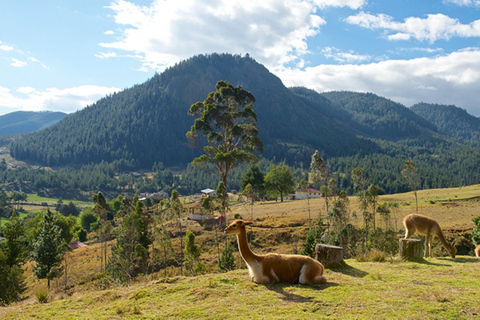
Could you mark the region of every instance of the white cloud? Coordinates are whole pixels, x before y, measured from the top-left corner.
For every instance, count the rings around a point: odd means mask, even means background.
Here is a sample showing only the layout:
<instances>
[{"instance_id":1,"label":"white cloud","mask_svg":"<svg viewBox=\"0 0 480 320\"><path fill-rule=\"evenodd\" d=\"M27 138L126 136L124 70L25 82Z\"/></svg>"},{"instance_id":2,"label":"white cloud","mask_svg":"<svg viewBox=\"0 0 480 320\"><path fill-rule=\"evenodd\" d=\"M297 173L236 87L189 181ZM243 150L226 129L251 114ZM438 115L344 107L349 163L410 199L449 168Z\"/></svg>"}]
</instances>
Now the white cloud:
<instances>
[{"instance_id":1,"label":"white cloud","mask_svg":"<svg viewBox=\"0 0 480 320\"><path fill-rule=\"evenodd\" d=\"M478 88L480 88L480 48L462 50L449 54L432 58L420 58L408 60L392 60L375 63L358 65L322 65L314 67L308 67L304 71L292 69L285 69L275 72L287 86L303 86L314 89L319 92L323 92L335 90L343 90L365 92L371 92L404 104L408 106L421 102L448 104L453 104L466 109L472 114L480 116L480 106L478 102Z\"/></svg>"},{"instance_id":2,"label":"white cloud","mask_svg":"<svg viewBox=\"0 0 480 320\"><path fill-rule=\"evenodd\" d=\"M451 3L460 6L479 7L480 7L480 0L445 0L442 2L447 3Z\"/></svg>"},{"instance_id":3,"label":"white cloud","mask_svg":"<svg viewBox=\"0 0 480 320\"><path fill-rule=\"evenodd\" d=\"M370 29L383 29L389 33L386 37L390 40L409 40L411 37L421 41L428 41L432 43L440 39L447 40L453 37L480 37L480 19L467 24L462 24L458 19L454 19L442 14L429 14L426 18L410 17L405 19L403 23L394 21L393 17L383 14L372 15L372 14L363 12L350 16L345 20L348 23Z\"/></svg>"},{"instance_id":4,"label":"white cloud","mask_svg":"<svg viewBox=\"0 0 480 320\"><path fill-rule=\"evenodd\" d=\"M367 55L361 55L357 53L352 50L350 50L347 52L343 52L338 49L334 47L327 47L321 50L322 54L327 58L332 59L338 62L345 63L357 63L364 62L368 61L372 59L371 56Z\"/></svg>"},{"instance_id":5,"label":"white cloud","mask_svg":"<svg viewBox=\"0 0 480 320\"><path fill-rule=\"evenodd\" d=\"M125 0L118 0L108 6L114 13L114 21L123 27L122 35L116 42L100 43L100 46L114 50L122 50L135 54L142 63L140 70L154 70L159 71L193 55L217 52L232 52L240 54L249 53L262 63L268 66L284 65L289 63L302 65L302 55L308 53L307 39L320 32L320 27L327 23L315 12L319 8L330 6L358 8L366 4L366 0L265 0L261 1L255 0L234 1L228 0L187 0L183 1L173 0L156 0L149 6L141 6Z\"/></svg>"},{"instance_id":6,"label":"white cloud","mask_svg":"<svg viewBox=\"0 0 480 320\"><path fill-rule=\"evenodd\" d=\"M313 0L313 1L317 6L321 8L330 7L348 7L352 9L358 9L366 5L368 1L364 0Z\"/></svg>"},{"instance_id":7,"label":"white cloud","mask_svg":"<svg viewBox=\"0 0 480 320\"><path fill-rule=\"evenodd\" d=\"M402 51L416 51L430 53L439 53L443 51L444 50L443 48L439 48L419 47L412 47L414 48L409 48L399 49Z\"/></svg>"},{"instance_id":8,"label":"white cloud","mask_svg":"<svg viewBox=\"0 0 480 320\"><path fill-rule=\"evenodd\" d=\"M0 114L3 114L18 110L29 111L62 111L68 113L79 110L97 101L101 98L111 93L120 91L120 88L115 88L89 85L85 85L65 89L51 88L41 91L31 87L19 87L14 94L7 88L0 86Z\"/></svg>"},{"instance_id":9,"label":"white cloud","mask_svg":"<svg viewBox=\"0 0 480 320\"><path fill-rule=\"evenodd\" d=\"M48 69L48 67L39 60L38 59L33 57L29 57L28 60L39 64L45 69Z\"/></svg>"},{"instance_id":10,"label":"white cloud","mask_svg":"<svg viewBox=\"0 0 480 320\"><path fill-rule=\"evenodd\" d=\"M0 45L0 50L5 51L12 51L14 48L12 46L8 45Z\"/></svg>"},{"instance_id":11,"label":"white cloud","mask_svg":"<svg viewBox=\"0 0 480 320\"><path fill-rule=\"evenodd\" d=\"M106 52L101 52L98 54L93 55L98 58L103 59L113 58L117 57L117 54L114 52L110 52L104 53Z\"/></svg>"},{"instance_id":12,"label":"white cloud","mask_svg":"<svg viewBox=\"0 0 480 320\"><path fill-rule=\"evenodd\" d=\"M14 67L25 67L27 64L27 62L19 60L15 58L12 58L11 61L12 61L10 65Z\"/></svg>"},{"instance_id":13,"label":"white cloud","mask_svg":"<svg viewBox=\"0 0 480 320\"><path fill-rule=\"evenodd\" d=\"M35 92L36 90L35 88L28 86L24 86L26 87L21 87L17 89L17 92L24 94L28 94L27 95Z\"/></svg>"},{"instance_id":14,"label":"white cloud","mask_svg":"<svg viewBox=\"0 0 480 320\"><path fill-rule=\"evenodd\" d=\"M114 31L112 30L108 30L103 33L106 35L113 35L114 33Z\"/></svg>"}]
</instances>

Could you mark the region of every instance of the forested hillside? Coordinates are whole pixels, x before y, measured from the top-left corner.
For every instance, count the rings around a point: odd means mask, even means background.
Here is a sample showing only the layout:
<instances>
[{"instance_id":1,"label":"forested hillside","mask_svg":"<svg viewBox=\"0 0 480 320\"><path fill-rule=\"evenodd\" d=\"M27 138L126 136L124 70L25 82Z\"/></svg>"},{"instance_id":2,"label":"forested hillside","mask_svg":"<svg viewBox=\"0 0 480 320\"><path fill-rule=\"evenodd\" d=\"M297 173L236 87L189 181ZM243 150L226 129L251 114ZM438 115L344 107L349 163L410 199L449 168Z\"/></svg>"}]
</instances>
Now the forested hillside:
<instances>
[{"instance_id":1,"label":"forested hillside","mask_svg":"<svg viewBox=\"0 0 480 320\"><path fill-rule=\"evenodd\" d=\"M56 123L68 115L62 112L44 112L18 111L7 114L0 116L0 135L12 135L25 133L29 132L33 132L38 130L46 128Z\"/></svg>"},{"instance_id":2,"label":"forested hillside","mask_svg":"<svg viewBox=\"0 0 480 320\"><path fill-rule=\"evenodd\" d=\"M411 110L433 124L438 128L438 131L444 134L472 140L480 141L480 118L471 115L466 112L467 111L453 105L445 105L420 103L411 107Z\"/></svg>"},{"instance_id":3,"label":"forested hillside","mask_svg":"<svg viewBox=\"0 0 480 320\"><path fill-rule=\"evenodd\" d=\"M92 105L76 113L54 126L44 131L30 135L14 143L11 148L11 155L18 159L54 166L120 161L127 168L150 168L156 162L161 162L168 166L185 166L199 151L188 147L185 134L193 123L194 118L186 114L191 103L205 99L208 92L213 91L216 81L223 79L251 91L256 98L255 109L258 116L258 127L267 158L285 159L289 162L309 161L310 154L317 148L331 155L347 155L353 153L365 153L376 149L375 144L358 137L356 133L323 114L321 109L306 103L283 85L280 80L264 67L248 57L215 54L208 56L198 56L180 63L142 84L104 98Z\"/></svg>"},{"instance_id":4,"label":"forested hillside","mask_svg":"<svg viewBox=\"0 0 480 320\"><path fill-rule=\"evenodd\" d=\"M353 126L367 136L375 138L395 141L423 137L431 137L432 133L436 131L436 127L404 106L385 98L380 97L372 93L362 93L341 91L324 93L322 95L331 101L335 105L344 109L352 115Z\"/></svg>"},{"instance_id":5,"label":"forested hillside","mask_svg":"<svg viewBox=\"0 0 480 320\"><path fill-rule=\"evenodd\" d=\"M110 180L100 184L112 190L130 191L163 189L168 191L174 187L186 193L195 192L206 186L215 187L216 178L185 167L201 151L188 146L185 135L195 120L186 113L192 103L204 100L209 92L213 91L218 80L222 79L251 91L256 99L254 106L257 114L259 134L264 143L264 172L269 164L283 162L303 172L308 171L313 151L318 150L328 163L331 176L335 177L340 188L352 192L351 170L356 167L363 167L369 183L377 184L388 192L400 192L409 190L401 176L404 162L411 159L417 164L421 188L436 188L477 183L480 179L480 153L477 142L459 139L457 134L448 132L432 120L422 117L403 105L370 93L340 92L319 93L305 88L286 88L279 79L250 57L213 54L197 56L182 62L143 83L104 98L92 105L67 117L52 127L14 140L10 150L12 156L17 159L48 166L82 166L101 163L102 168L108 167ZM37 174L29 172L21 183L29 186L36 185L55 187L55 181L75 187L62 176L54 177L55 173L42 173L42 179L28 180ZM158 173L154 181L137 182L117 177L121 172L137 170L151 170ZM237 189L243 167L229 183L232 189ZM77 185L95 190L93 179L83 182L76 180ZM474 123L464 131L476 136Z\"/></svg>"}]
</instances>

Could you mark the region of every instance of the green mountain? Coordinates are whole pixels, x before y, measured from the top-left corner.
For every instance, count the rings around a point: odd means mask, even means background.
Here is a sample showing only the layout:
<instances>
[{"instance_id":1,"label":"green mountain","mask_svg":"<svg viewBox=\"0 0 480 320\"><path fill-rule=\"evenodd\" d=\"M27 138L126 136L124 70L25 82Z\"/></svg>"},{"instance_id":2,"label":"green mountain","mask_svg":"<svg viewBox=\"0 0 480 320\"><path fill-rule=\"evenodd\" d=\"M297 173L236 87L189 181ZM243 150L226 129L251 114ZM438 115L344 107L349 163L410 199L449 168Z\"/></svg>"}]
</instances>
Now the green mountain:
<instances>
[{"instance_id":1,"label":"green mountain","mask_svg":"<svg viewBox=\"0 0 480 320\"><path fill-rule=\"evenodd\" d=\"M25 133L37 131L51 126L58 122L67 116L67 114L62 112L30 112L18 111L7 114L0 116L0 136L5 135L12 135Z\"/></svg>"},{"instance_id":2,"label":"green mountain","mask_svg":"<svg viewBox=\"0 0 480 320\"><path fill-rule=\"evenodd\" d=\"M351 172L354 167L363 167L368 183L378 184L388 192L403 192L409 190L400 174L405 161L411 159L415 162L420 180L420 188L435 188L479 183L480 177L480 149L477 142L464 140L441 129L435 124L402 105L371 93L339 92L320 93L304 88L286 88L279 79L251 58L225 54L199 55L182 62L153 77L144 83L106 97L92 105L67 117L49 128L23 136L13 141L10 150L12 156L20 160L51 166L77 166L99 163L112 179L109 183L115 184L115 171L149 169L156 163L165 168L184 168L201 150L190 148L185 135L195 120L186 113L190 105L205 98L214 88L216 82L222 79L251 91L256 99L255 106L260 136L264 143L264 157L277 163L283 161L297 168L308 169L312 154L317 148L328 163L329 169L341 189L352 192ZM193 192L208 182L214 185L215 177L201 179L198 172L188 169L182 173L181 182L184 192ZM232 188L237 187L241 172L236 172L231 181ZM159 179L159 185L179 187L175 182ZM112 169L106 163L114 164Z\"/></svg>"},{"instance_id":3,"label":"green mountain","mask_svg":"<svg viewBox=\"0 0 480 320\"><path fill-rule=\"evenodd\" d=\"M167 166L182 166L190 162L200 151L189 147L185 135L195 119L187 114L188 106L197 101L204 100L209 91L213 91L216 81L223 79L251 91L256 98L255 109L258 116L258 125L260 136L264 142L264 156L293 163L308 163L315 148L333 156L353 154L364 154L379 150L376 144L359 136L357 131L343 124L344 111L335 109L328 100L323 99L312 102L284 86L281 81L264 67L249 57L213 54L208 56L197 56L182 62L141 84L104 98L93 105L71 115L62 121L46 130L26 136L12 144L11 153L14 158L53 166L120 161L124 166L132 168L151 168L155 162L161 162Z\"/></svg>"},{"instance_id":4,"label":"green mountain","mask_svg":"<svg viewBox=\"0 0 480 320\"><path fill-rule=\"evenodd\" d=\"M419 103L410 108L413 112L435 125L441 133L452 136L459 137L464 139L480 141L480 118L468 114L466 110L460 108L453 105L445 105L435 104Z\"/></svg>"},{"instance_id":5,"label":"green mountain","mask_svg":"<svg viewBox=\"0 0 480 320\"><path fill-rule=\"evenodd\" d=\"M324 93L322 95L336 105L351 114L351 121L354 128L362 132L362 135L374 138L395 141L423 137L432 137L432 134L436 131L436 127L431 123L413 112L401 104L395 102L385 98L380 97L372 93L364 93L340 91Z\"/></svg>"}]
</instances>

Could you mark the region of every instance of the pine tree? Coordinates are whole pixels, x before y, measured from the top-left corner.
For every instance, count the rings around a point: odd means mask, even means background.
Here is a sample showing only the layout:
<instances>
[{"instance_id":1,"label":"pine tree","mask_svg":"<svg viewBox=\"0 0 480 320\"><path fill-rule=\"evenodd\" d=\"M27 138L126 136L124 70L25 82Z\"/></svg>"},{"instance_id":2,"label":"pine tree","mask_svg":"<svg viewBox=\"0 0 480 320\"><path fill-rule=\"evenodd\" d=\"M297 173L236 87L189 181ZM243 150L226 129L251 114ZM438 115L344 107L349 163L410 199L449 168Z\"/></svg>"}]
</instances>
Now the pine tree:
<instances>
[{"instance_id":1,"label":"pine tree","mask_svg":"<svg viewBox=\"0 0 480 320\"><path fill-rule=\"evenodd\" d=\"M26 249L25 244L26 240L24 235L25 233L25 229L22 224L16 211L14 210L8 222L4 226L1 230L6 241L2 242L1 244L7 259L7 263L10 267L15 265L20 266L25 262Z\"/></svg>"},{"instance_id":2,"label":"pine tree","mask_svg":"<svg viewBox=\"0 0 480 320\"><path fill-rule=\"evenodd\" d=\"M0 243L0 282L1 286L0 295L0 303L4 303L7 304L20 299L20 295L26 290L25 278L21 266L24 262L26 249L25 246L24 229L15 211L14 210L9 220L1 230L6 240Z\"/></svg>"},{"instance_id":3,"label":"pine tree","mask_svg":"<svg viewBox=\"0 0 480 320\"><path fill-rule=\"evenodd\" d=\"M121 282L125 282L135 277L141 273L146 273L148 270L149 252L149 248L152 243L152 237L150 231L150 219L147 213L144 212L142 204L137 201L135 210L129 212L124 218L121 226L117 231L117 243L112 249L112 255L107 265L107 272L115 279Z\"/></svg>"},{"instance_id":4,"label":"pine tree","mask_svg":"<svg viewBox=\"0 0 480 320\"><path fill-rule=\"evenodd\" d=\"M49 209L43 214L43 219L41 223L39 232L33 245L33 260L37 262L33 269L35 276L39 279L47 278L48 288L50 288L50 280L62 274L61 264L63 255L61 248L62 241L60 228L56 223L56 217Z\"/></svg>"},{"instance_id":5,"label":"pine tree","mask_svg":"<svg viewBox=\"0 0 480 320\"><path fill-rule=\"evenodd\" d=\"M323 221L321 214L319 213L317 220L314 226L308 229L308 231L304 246L303 254L312 257L314 257L315 253L315 249L317 242L319 242L324 232Z\"/></svg>"},{"instance_id":6,"label":"pine tree","mask_svg":"<svg viewBox=\"0 0 480 320\"><path fill-rule=\"evenodd\" d=\"M191 276L201 273L205 271L205 264L201 263L199 259L202 251L200 246L195 243L195 235L189 230L187 230L184 240L185 245L184 248L184 265L185 269L189 272Z\"/></svg>"},{"instance_id":7,"label":"pine tree","mask_svg":"<svg viewBox=\"0 0 480 320\"><path fill-rule=\"evenodd\" d=\"M235 269L235 262L233 253L232 246L229 241L225 241L225 246L218 263L218 270L222 272L230 271Z\"/></svg>"},{"instance_id":8,"label":"pine tree","mask_svg":"<svg viewBox=\"0 0 480 320\"><path fill-rule=\"evenodd\" d=\"M242 177L241 181L240 182L240 186L241 190L244 190L247 185L250 184L252 185L254 191L257 195L257 196L261 197L265 196L265 176L258 166L259 165L253 164Z\"/></svg>"}]
</instances>

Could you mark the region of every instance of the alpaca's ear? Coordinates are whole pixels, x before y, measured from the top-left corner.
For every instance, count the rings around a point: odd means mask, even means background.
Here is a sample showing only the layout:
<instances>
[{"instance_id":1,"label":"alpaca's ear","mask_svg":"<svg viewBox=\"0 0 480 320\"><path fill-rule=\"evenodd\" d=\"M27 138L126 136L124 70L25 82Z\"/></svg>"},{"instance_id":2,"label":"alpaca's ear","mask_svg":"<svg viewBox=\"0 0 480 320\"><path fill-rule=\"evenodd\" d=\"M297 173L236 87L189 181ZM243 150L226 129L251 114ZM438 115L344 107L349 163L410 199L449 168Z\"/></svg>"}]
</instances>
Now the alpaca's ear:
<instances>
[{"instance_id":1,"label":"alpaca's ear","mask_svg":"<svg viewBox=\"0 0 480 320\"><path fill-rule=\"evenodd\" d=\"M243 224L246 225L250 225L254 223L251 221L244 221Z\"/></svg>"}]
</instances>

